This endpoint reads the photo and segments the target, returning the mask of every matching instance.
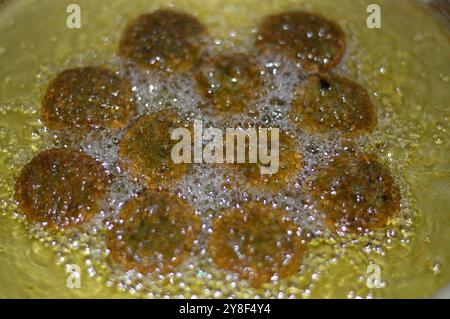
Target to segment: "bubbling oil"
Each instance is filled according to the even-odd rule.
[[[7,155],[2,163],[8,174],[2,181],[1,205],[8,214],[24,220],[15,210],[15,204],[12,200],[12,192],[15,178],[25,163],[41,150],[67,146],[86,153],[99,161],[107,172],[115,176],[107,200],[99,213],[79,228],[65,230],[56,236],[38,224],[29,224],[30,234],[55,250],[60,263],[65,263],[74,255],[82,255],[89,275],[100,278],[107,286],[115,286],[129,293],[152,298],[229,297],[244,298],[248,297],[265,298],[274,297],[289,298],[308,297],[321,276],[325,277],[330,267],[354,249],[358,251],[357,262],[371,261],[371,254],[382,256],[394,245],[409,245],[414,228],[414,200],[404,176],[408,151],[402,159],[392,157],[391,149],[410,149],[414,146],[421,127],[398,116],[391,104],[391,95],[380,93],[371,97],[376,100],[378,124],[372,133],[356,138],[350,143],[335,136],[317,136],[292,125],[289,115],[294,89],[302,79],[295,73],[296,67],[287,60],[259,57],[264,92],[248,112],[224,118],[206,113],[197,107],[202,100],[188,75],[176,75],[168,82],[154,73],[126,66],[120,57],[115,56],[108,63],[110,68],[131,79],[133,96],[137,109],[134,119],[167,108],[177,113],[187,122],[202,118],[204,126],[231,127],[236,123],[251,123],[265,127],[277,127],[296,138],[296,151],[302,155],[302,169],[293,181],[288,183],[283,190],[275,194],[248,188],[242,184],[231,188],[227,169],[203,164],[195,165],[190,173],[183,177],[175,186],[175,194],[188,202],[201,219],[201,231],[192,249],[176,271],[165,274],[153,273],[146,276],[134,270],[125,271],[110,261],[105,239],[113,224],[117,222],[120,210],[126,202],[146,188],[142,181],[121,170],[118,164],[118,147],[127,127],[117,130],[105,129],[91,133],[80,139],[52,132],[44,128],[39,120],[40,106],[35,104],[1,104],[0,109],[4,118],[23,119],[24,127],[3,126],[0,137],[1,152]],[[264,204],[283,209],[302,230],[309,242],[303,262],[296,275],[281,279],[275,278],[261,287],[255,287],[249,282],[216,266],[206,252],[212,223],[218,211],[235,206],[245,201],[258,201]],[[326,226],[324,213],[304,203],[303,182],[315,177],[327,164],[330,159],[350,148],[357,151],[376,153],[389,169],[401,192],[400,213],[382,230],[369,232],[361,236],[350,235],[342,237],[332,234]],[[210,41],[209,50],[218,52],[233,50],[240,51],[251,50],[252,35],[242,35],[237,46],[235,40]],[[344,75],[353,74],[360,62],[347,55],[338,67],[337,72]],[[13,141],[19,137],[26,140],[27,147]],[[363,79],[369,79],[374,74],[366,74]],[[347,297],[355,297],[352,291]],[[366,296],[373,294],[369,289]],[[48,78],[44,72],[41,78]],[[85,53],[78,59],[82,61]]]
[[[117,285],[120,289],[157,298],[168,296],[174,297],[178,296],[193,297],[195,287],[201,288],[205,297],[249,296],[270,297],[284,296],[299,297],[306,291],[292,289],[298,285],[296,280],[309,270],[304,264],[299,273],[282,280],[275,278],[263,288],[256,288],[232,274],[218,268],[207,254],[208,240],[210,236],[212,222],[219,210],[236,206],[240,203],[253,200],[284,210],[301,229],[309,240],[334,240],[324,223],[324,214],[305,204],[302,189],[303,181],[313,177],[325,167],[328,160],[347,148],[338,137],[318,137],[294,128],[287,119],[289,105],[292,97],[290,89],[300,80],[291,74],[293,70],[280,62],[279,66],[262,64],[264,71],[266,89],[272,96],[256,103],[256,114],[236,114],[232,119],[214,120],[208,121],[210,115],[193,114],[194,106],[201,98],[193,93],[191,88],[185,84],[187,78],[179,77],[174,82],[156,81],[146,77],[144,81],[140,70],[129,70],[133,84],[132,88],[139,111],[136,118],[144,114],[153,113],[165,107],[179,113],[186,119],[206,119],[206,123],[227,127],[234,122],[250,122],[268,126],[275,125],[296,138],[296,151],[303,155],[303,168],[296,178],[281,191],[275,194],[247,188],[242,182],[238,187],[229,187],[229,171],[205,164],[196,165],[192,173],[185,177],[177,184],[175,193],[190,203],[202,220],[201,232],[186,260],[173,272],[166,274],[153,273],[149,275],[143,275],[135,270],[125,271],[118,265],[110,264],[108,248],[105,244],[105,235],[117,221],[119,212],[125,203],[144,189],[142,181],[122,171],[118,164],[118,144],[126,129],[96,131],[81,139],[56,134],[53,147],[68,145],[97,159],[108,172],[115,174],[115,180],[110,190],[107,202],[100,213],[77,230],[67,230],[56,236],[37,223],[30,225],[32,234],[53,246],[61,258],[76,251],[83,252],[91,273],[104,277],[109,285]],[[407,222],[412,216],[405,199],[400,217],[384,232],[388,233],[399,227],[407,227]],[[383,245],[385,234],[372,233],[363,238],[339,240],[349,246],[354,240],[365,241],[371,246]],[[358,149],[371,149],[368,138],[359,138],[354,147]],[[403,185],[403,194],[407,188],[396,173],[396,182]],[[272,292],[276,291],[278,295],[267,295],[266,289]],[[404,232],[402,240],[408,241]],[[53,134],[45,129],[42,133]],[[276,90],[270,90],[272,84]],[[314,255],[313,249],[308,253]],[[244,295],[239,294],[242,288]]]

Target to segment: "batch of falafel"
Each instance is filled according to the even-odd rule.
[[[299,11],[282,13],[265,17],[257,28],[253,53],[234,52],[215,54],[205,53],[207,30],[194,16],[173,10],[161,9],[151,13],[142,15],[130,21],[121,38],[118,53],[128,67],[144,70],[156,74],[163,81],[170,81],[174,75],[185,74],[191,78],[202,101],[198,107],[219,119],[243,112],[264,94],[263,72],[255,56],[277,57],[293,63],[300,79],[289,104],[289,122],[294,129],[322,139],[331,136],[351,145],[353,139],[370,133],[377,125],[376,111],[365,89],[351,80],[334,75],[331,70],[340,62],[345,50],[345,34],[339,25],[319,15]],[[49,130],[81,140],[88,134],[105,129],[122,131],[118,146],[118,168],[146,187],[121,206],[118,221],[112,225],[105,239],[111,261],[126,270],[134,269],[144,275],[154,273],[165,274],[175,271],[190,252],[203,228],[201,213],[173,191],[179,181],[188,174],[193,164],[174,164],[171,158],[171,149],[176,142],[171,139],[171,130],[185,124],[177,112],[169,108],[138,115],[131,80],[103,66],[90,66],[64,70],[50,82],[42,102],[42,121]],[[233,274],[257,287],[276,279],[286,278],[298,272],[309,239],[284,208],[251,198],[215,212],[210,227],[205,256],[217,267]],[[35,156],[22,170],[16,181],[15,194],[19,212],[31,223],[39,223],[54,234],[79,227],[101,211],[115,177],[106,171],[99,160],[70,147],[44,150]],[[382,229],[400,212],[400,191],[389,171],[375,155],[354,150],[351,146],[335,155],[298,187],[307,204],[325,215],[325,226],[331,233],[343,236]],[[311,167],[303,165],[303,154],[294,146],[298,141],[295,135],[280,130],[280,168],[274,175],[261,175],[257,164],[228,165],[231,187],[235,173],[244,178],[238,186],[273,194],[281,193],[288,183],[295,183],[300,172]]]

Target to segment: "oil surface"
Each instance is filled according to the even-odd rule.
[[[208,279],[209,270],[186,269],[184,281],[177,277],[144,283],[155,293],[143,293],[148,297],[176,296],[182,284],[185,297],[199,296],[212,297],[270,297],[423,297],[431,295],[450,281],[449,207],[450,203],[450,181],[448,155],[450,151],[448,126],[450,114],[448,86],[450,68],[448,62],[450,47],[448,36],[432,18],[411,3],[404,1],[379,1],[382,11],[382,29],[366,28],[366,8],[370,1],[244,1],[190,1],[171,1],[174,7],[195,15],[203,22],[214,39],[218,49],[239,47],[243,50],[251,45],[255,28],[263,16],[280,11],[298,9],[319,13],[339,23],[347,35],[347,49],[343,60],[337,67],[337,73],[355,80],[366,88],[378,110],[379,125],[367,141],[368,148],[380,156],[400,182],[404,198],[402,218],[379,239],[375,238],[317,240],[310,243],[311,253],[306,257],[302,273],[280,286],[257,291],[232,279],[225,286]],[[82,14],[82,28],[71,30],[66,27],[66,7],[71,1],[16,1],[7,3],[0,13],[0,227],[0,297],[125,297],[140,293],[139,278],[115,274],[102,264],[102,256],[96,256],[95,245],[79,248],[95,236],[71,237],[64,245],[37,229],[28,230],[14,213],[15,206],[11,201],[15,176],[37,151],[50,145],[52,136],[40,123],[40,102],[46,83],[63,69],[78,66],[106,64],[115,65],[118,39],[127,22],[135,16],[170,4],[164,1],[78,1]],[[82,285],[80,289],[67,289],[64,264],[79,264],[82,269]],[[367,288],[368,264],[380,265],[383,288]],[[106,160],[109,154],[97,154],[95,145],[90,151]],[[210,203],[206,197],[199,196],[206,210]],[[196,182],[186,180],[186,187]]]

